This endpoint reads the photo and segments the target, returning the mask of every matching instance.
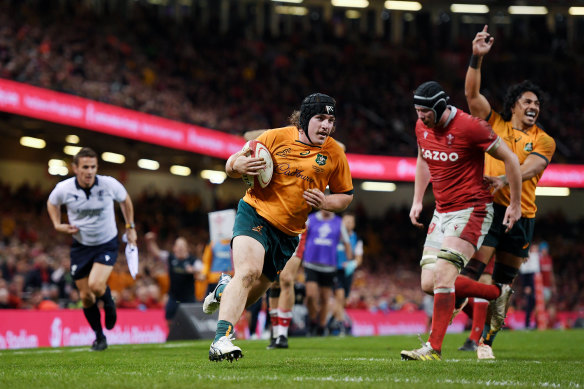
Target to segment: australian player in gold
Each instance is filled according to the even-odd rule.
[[[299,111],[294,112],[290,118],[291,126],[266,131],[256,139],[265,144],[272,155],[274,166],[274,173],[270,184],[264,188],[257,186],[248,190],[238,206],[232,241],[234,268],[235,272],[232,279],[228,276],[222,277],[215,291],[209,294],[205,300],[203,310],[209,314],[219,308],[219,318],[215,339],[210,346],[209,359],[215,361],[239,359],[242,355],[241,349],[232,343],[233,326],[240,317],[245,307],[250,305],[265,293],[294,252],[299,240],[298,235],[303,232],[308,215],[313,209],[322,209],[334,212],[344,211],[353,199],[353,187],[347,159],[341,146],[330,136],[335,127],[336,104],[334,99],[324,94],[316,93],[304,98]],[[231,155],[226,164],[226,174],[233,178],[240,178],[242,174],[255,175],[266,165],[262,158],[251,158],[247,149]],[[331,194],[324,194],[328,185]]]
[[[522,217],[508,233],[506,234],[498,216],[509,205],[510,193],[502,163],[486,154],[485,175],[494,192],[495,215],[491,228],[480,249],[468,265],[470,277],[476,278],[482,271],[493,255],[497,254],[492,282],[510,285],[518,273],[519,267],[527,256],[533,235],[534,223],[537,208],[535,204],[535,191],[537,184],[555,151],[555,141],[542,128],[537,122],[542,104],[543,93],[536,85],[528,81],[513,85],[508,89],[501,114],[494,111],[486,98],[480,92],[482,58],[490,51],[495,39],[489,34],[486,25],[483,30],[477,34],[472,44],[473,53],[465,82],[465,93],[471,114],[488,121],[492,128],[507,144],[519,158],[522,181],[521,207]],[[477,349],[479,359],[495,359],[491,347],[495,336],[503,324],[512,290],[507,287],[508,292],[490,303],[492,316],[486,324],[483,333],[483,342]]]

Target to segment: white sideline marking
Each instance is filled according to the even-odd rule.
[[[324,382],[341,383],[345,382],[370,383],[396,383],[413,384],[422,383],[421,380],[414,378],[380,378],[376,379],[368,377],[355,376],[355,377],[348,376],[342,377],[335,376],[319,377],[306,377],[301,376],[292,378],[292,381],[299,382]],[[446,379],[433,381],[435,384],[470,385],[475,385],[511,387],[539,387],[558,388],[564,386],[563,384],[551,382],[532,382],[534,381],[525,382],[510,380],[503,381],[487,380]],[[227,376],[204,375],[199,373],[195,376],[202,380],[215,380],[231,382],[240,381],[243,377],[241,375],[235,376]],[[270,381],[281,381],[283,377],[275,376],[265,376],[259,380]],[[575,382],[570,382],[564,385],[573,388],[581,388],[582,384]]]

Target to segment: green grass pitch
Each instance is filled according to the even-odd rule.
[[[477,361],[475,353],[457,351],[467,334],[447,334],[443,350],[443,362],[400,361],[400,350],[420,347],[416,336],[291,338],[289,350],[266,350],[267,341],[235,341],[243,350],[244,357],[238,361],[217,363],[208,361],[209,341],[187,341],[145,345],[114,345],[104,352],[89,352],[87,347],[51,349],[0,350],[0,388],[20,389],[63,388],[87,389],[122,388],[323,388],[460,388],[495,387],[499,388],[556,387],[584,388],[584,330],[564,331],[505,331],[499,334],[494,349],[497,359],[493,361]]]

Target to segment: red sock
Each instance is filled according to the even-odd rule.
[[[279,310],[278,317],[278,321],[279,329],[278,336],[283,335],[288,338],[288,331],[292,318],[293,315],[291,310],[286,311],[282,310]]]
[[[474,298],[472,297],[470,298],[468,298],[468,302],[467,303],[462,310],[469,318],[472,318],[473,316]]]
[[[278,320],[278,309],[273,309],[269,311],[270,322],[271,324],[271,337],[274,338],[278,336],[277,332]]]
[[[454,289],[450,288],[438,288],[434,290],[434,299],[433,314],[431,332],[429,339],[429,343],[434,350],[440,352],[443,340],[448,326],[454,310],[455,300],[455,296]]]
[[[488,300],[492,300],[497,298],[500,294],[500,289],[495,285],[489,285],[475,281],[465,276],[459,275],[456,279],[455,283],[456,297],[477,297],[482,298]]]
[[[474,306],[473,315],[472,326],[469,338],[474,341],[478,344],[483,331],[486,319],[489,302],[481,299],[475,299]]]

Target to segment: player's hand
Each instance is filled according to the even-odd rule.
[[[126,230],[126,235],[128,243],[133,245],[137,245],[137,233],[135,229],[133,228]]]
[[[479,56],[483,56],[487,54],[490,50],[494,42],[494,38],[487,32],[488,26],[486,24],[481,32],[477,33],[472,43],[473,55]]]
[[[254,158],[250,157],[251,149],[246,149],[248,150],[243,150],[241,154],[235,159],[233,166],[234,171],[240,174],[246,174],[251,176],[255,176],[259,175],[260,171],[266,167],[266,163],[264,159],[258,157]]]
[[[325,194],[316,188],[312,188],[307,190],[303,192],[303,197],[307,203],[307,204],[316,209],[325,209],[326,202],[326,198]]]
[[[418,221],[420,215],[423,208],[423,206],[420,202],[420,204],[413,204],[409,215],[412,224],[416,227],[422,229],[424,228],[424,225]]]
[[[484,181],[488,186],[491,191],[492,194],[496,193],[496,192],[504,187],[508,184],[507,180],[501,176],[484,176],[483,179]]]
[[[513,227],[516,222],[521,218],[521,206],[519,205],[520,206],[509,205],[506,210],[505,215],[503,221],[503,225],[507,227],[505,231],[505,233],[509,232]]]
[[[73,225],[67,224],[58,224],[55,228],[57,231],[63,233],[73,235],[79,232],[79,228]]]

